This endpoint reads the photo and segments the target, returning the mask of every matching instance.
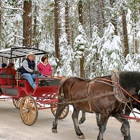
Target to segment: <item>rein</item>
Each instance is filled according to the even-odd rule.
[[[102,82],[102,81],[105,81],[105,82],[111,82],[120,88],[120,89],[123,90],[128,96],[135,100],[136,102],[140,103],[140,101],[135,98],[133,96],[122,87],[118,84],[115,82],[111,80],[109,80],[104,78],[97,78],[95,79],[95,82],[96,80],[100,80],[99,82],[101,81]],[[111,85],[108,83],[108,84]],[[107,84],[107,83],[106,83]],[[113,86],[113,85],[112,85]]]
[[[59,97],[64,99],[64,100],[63,101],[65,102],[57,103],[58,104],[65,104],[63,103],[67,104],[78,103],[79,102],[88,101],[88,99],[94,99],[106,96],[114,95],[114,93],[109,93],[111,94],[107,93],[109,94],[105,94],[92,97],[88,97],[83,99],[72,101],[66,101],[66,98],[65,100],[61,95],[58,95]]]

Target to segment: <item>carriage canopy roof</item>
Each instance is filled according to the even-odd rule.
[[[11,47],[13,48],[4,49],[0,50],[0,57],[7,58],[7,59],[18,58],[24,57],[29,53],[31,52],[36,55],[40,55],[44,54],[48,55],[48,51],[47,53],[46,51],[35,48],[25,47]]]

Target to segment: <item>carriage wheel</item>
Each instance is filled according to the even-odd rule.
[[[20,103],[22,99],[23,98],[15,99],[17,98],[12,98],[13,103],[16,108],[19,109],[20,107]]]
[[[33,97],[28,95],[26,96],[22,99],[22,100],[20,104],[20,115],[23,122],[27,125],[29,125],[29,126],[34,124],[38,116],[38,110],[37,105]]]
[[[63,110],[60,116],[59,115],[59,119],[63,119],[68,115],[69,111],[69,105],[67,105]],[[51,111],[54,116],[56,115],[57,105],[58,104],[51,104]],[[56,96],[55,94],[53,98],[58,98],[57,94]]]
[[[59,115],[59,119],[63,119],[68,115],[69,111],[69,105],[67,105],[63,110],[60,116]],[[56,115],[56,113],[57,107],[54,107],[54,105],[51,105],[51,111],[54,116]]]

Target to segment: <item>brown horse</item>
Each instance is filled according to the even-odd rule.
[[[86,80],[74,77],[69,78],[64,81],[61,85],[59,89],[58,96],[58,109],[57,109],[55,118],[53,123],[52,132],[56,133],[57,131],[58,118],[65,107],[69,104],[73,105],[74,109],[72,116],[73,121],[75,130],[77,135],[80,137],[78,138],[84,138],[84,135],[79,128],[78,119],[79,112],[80,110],[84,112],[95,113],[101,115],[98,118],[99,134],[97,140],[103,140],[103,133],[105,132],[106,128],[107,122],[110,116],[114,117],[122,123],[123,128],[122,132],[124,135],[124,140],[131,140],[130,133],[130,128],[128,120],[124,117],[125,102],[135,104],[138,102],[133,99],[139,99],[139,95],[138,92],[140,89],[140,73],[138,72],[121,72],[118,77],[119,77],[119,85],[123,88],[122,91],[123,96],[124,95],[125,99],[123,99],[127,102],[121,101],[115,96],[118,91],[119,90],[114,90],[114,86],[117,84],[113,84],[113,82],[111,78],[113,76],[107,76],[95,78],[94,80]],[[131,95],[125,94],[129,92],[129,93]]]

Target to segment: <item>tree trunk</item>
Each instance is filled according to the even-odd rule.
[[[117,14],[116,16],[115,14],[114,19],[111,19],[111,23],[114,25],[115,31],[114,30],[115,35],[118,35],[117,28]],[[114,4],[116,0],[110,0],[111,9],[112,8],[114,8],[113,4]],[[112,14],[112,13],[111,12],[111,14]]]
[[[38,49],[37,41],[36,43],[37,31],[37,15],[36,17],[37,11],[37,6],[35,5],[34,15],[34,19],[32,20],[34,20],[33,33],[33,47],[35,45]]]
[[[55,36],[55,53],[57,61],[56,60],[57,64],[57,67],[60,66],[60,55],[59,40],[59,33],[60,35],[59,31],[60,33],[59,28],[59,0],[54,0],[55,4],[54,5],[54,22]]]
[[[78,5],[78,11],[79,17],[79,21],[81,24],[82,26],[83,24],[83,9],[82,0],[79,0]]]
[[[138,14],[139,14],[137,6],[138,5],[140,4],[140,2],[139,2],[136,0],[134,0],[133,3],[133,21],[134,23],[132,24],[136,25],[134,27],[134,33],[133,37],[135,50],[135,53],[138,53],[138,41],[137,34],[138,32],[137,27],[138,29],[137,24],[139,19],[138,18]]]
[[[79,21],[81,24],[82,26],[83,24],[83,9],[82,0],[79,0],[78,7]],[[80,77],[85,78],[85,74],[84,65],[84,61],[85,59],[83,55],[82,58],[80,60]]]
[[[24,1],[24,6],[23,11],[24,9],[23,20],[23,35],[24,39],[23,42],[23,46],[26,46],[31,47],[32,37],[32,1],[30,0],[26,1]]]
[[[104,12],[103,8],[104,10],[103,6],[104,8],[104,0],[100,0],[99,2],[100,12],[101,10],[102,23],[103,29],[106,25],[105,24]]]
[[[71,44],[71,40],[70,37],[71,39],[70,33],[70,29],[69,16],[69,5],[68,0],[66,0],[65,7],[65,28],[67,36],[67,41],[69,46]]]
[[[92,37],[92,24],[91,11],[91,3],[92,2],[88,1],[88,9],[89,21],[89,26],[90,28],[89,33],[91,39]]]
[[[128,41],[127,29],[126,16],[125,11],[126,10],[122,9],[122,19],[123,33],[123,38],[125,50],[124,54],[125,58],[129,52]]]
[[[135,53],[138,53],[138,44],[137,35],[137,31],[136,26],[134,30],[134,36],[133,34],[134,38],[134,43],[135,49]],[[137,21],[135,17],[134,22],[135,26],[136,25]]]
[[[103,11],[104,4],[103,0],[99,0],[99,1],[96,5],[97,9],[96,7],[96,14],[97,12],[96,17],[97,15],[96,19],[97,17],[96,22],[98,23],[96,23],[99,30],[99,36],[102,37],[103,35],[103,29],[105,26],[105,22],[104,13],[104,9]]]

